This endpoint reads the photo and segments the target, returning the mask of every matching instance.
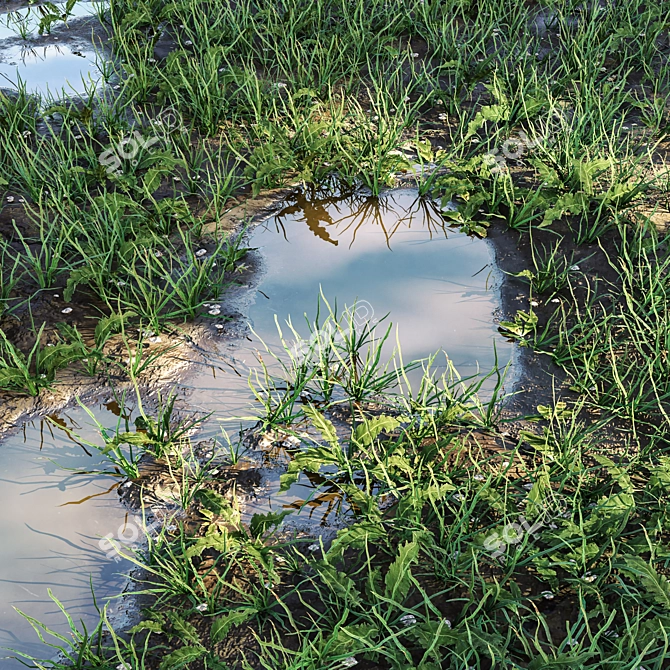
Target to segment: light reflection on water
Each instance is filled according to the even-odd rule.
[[[66,96],[85,92],[99,80],[101,75],[96,64],[96,56],[94,52],[73,50],[69,47],[55,44],[34,46],[13,46],[0,51],[0,87],[17,89],[20,81],[24,83],[28,92],[40,94],[46,97],[50,95],[57,99],[63,98],[63,90]]]
[[[66,12],[66,3],[52,3],[55,11],[51,11],[49,7],[41,5],[35,5],[13,9],[9,11],[0,13],[0,40],[19,37],[33,37],[39,34],[40,21],[48,14],[59,14],[67,17],[66,21],[69,23],[77,19],[96,15],[96,6],[91,2],[86,2],[78,0],[67,15]],[[53,24],[53,28],[64,25],[61,20]]]
[[[395,327],[405,363],[444,350],[463,378],[490,371],[495,365],[495,343],[500,368],[512,360],[512,345],[499,335],[493,316],[499,302],[492,247],[484,240],[471,238],[447,227],[436,208],[413,189],[389,191],[377,200],[358,193],[339,195],[323,194],[297,195],[281,211],[255,230],[248,243],[262,254],[264,272],[247,313],[253,333],[234,342],[223,338],[219,347],[186,386],[191,408],[214,414],[202,433],[215,437],[221,425],[233,434],[239,424],[229,419],[259,411],[248,385],[249,372],[258,367],[259,351],[265,363],[271,363],[262,343],[278,354],[282,350],[276,320],[287,335],[287,319],[305,338],[310,334],[305,319],[313,323],[321,291],[331,305],[348,306],[364,300],[376,319],[388,315],[395,328],[384,350],[389,357],[396,346]],[[270,494],[250,510],[261,512],[298,508],[305,501],[309,501],[295,523],[308,517],[312,524],[335,523],[340,497],[318,474],[310,481],[304,477],[286,493],[277,493],[281,467],[267,473]],[[422,372],[418,369],[408,376],[417,385]],[[271,464],[267,453],[255,457],[267,466]],[[444,354],[436,359],[436,367],[445,367]],[[493,379],[483,386],[484,395],[493,388]],[[505,386],[511,388],[513,381],[511,374]]]
[[[92,441],[96,434],[83,410],[76,409],[48,419],[32,421],[0,445],[0,485],[2,504],[0,524],[0,646],[49,657],[48,649],[40,644],[29,623],[20,617],[12,608],[17,608],[45,623],[62,634],[68,632],[62,615],[48,596],[48,588],[64,604],[75,620],[82,618],[89,627],[97,622],[91,596],[91,582],[100,601],[119,593],[125,581],[116,574],[126,566],[105,560],[98,544],[102,536],[114,532],[126,522],[126,512],[118,503],[116,478],[77,473],[109,467],[96,452],[92,453],[75,438],[74,433]],[[116,418],[101,405],[97,412],[108,426],[114,425]],[[13,661],[0,660],[0,668],[24,667]],[[0,659],[6,654],[0,650]]]
[[[68,23],[56,22],[52,30],[53,34],[38,35],[39,22],[47,11],[41,6],[19,9],[0,15],[0,89],[18,89],[20,81],[29,93],[61,99],[65,96],[73,96],[90,90],[102,78],[97,63],[99,57],[91,45],[90,22],[83,24],[85,28],[77,32],[71,22],[84,17],[95,17],[95,8],[91,2],[76,2],[68,19]],[[64,12],[65,4],[58,4],[57,8]]]
[[[495,363],[494,342],[501,367],[511,359],[512,347],[498,332],[492,316],[499,305],[492,248],[485,240],[475,239],[448,228],[430,201],[419,198],[414,189],[402,189],[389,192],[378,199],[358,194],[313,199],[300,195],[255,231],[249,243],[263,255],[263,274],[248,311],[248,320],[255,333],[234,343],[227,338],[188,385],[193,406],[223,418],[243,412],[251,399],[247,381],[250,366],[256,365],[256,352],[263,349],[262,341],[276,351],[281,349],[275,318],[286,331],[287,319],[307,338],[306,320],[314,322],[321,291],[331,305],[351,306],[358,301],[366,301],[378,319],[387,315],[394,328],[387,352],[389,356],[396,344],[396,327],[405,363],[444,350],[463,377],[491,370]]]

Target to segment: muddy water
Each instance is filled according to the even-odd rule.
[[[181,388],[189,409],[214,413],[199,433],[203,440],[217,436],[224,425],[233,436],[241,423],[230,419],[254,413],[254,402],[246,379],[256,364],[261,341],[280,353],[275,318],[282,324],[289,318],[303,335],[309,334],[304,320],[314,321],[320,292],[332,303],[365,305],[366,317],[379,320],[386,314],[397,329],[405,362],[443,349],[464,377],[493,367],[495,342],[502,367],[510,360],[512,349],[497,333],[494,315],[498,306],[497,278],[491,246],[446,227],[437,210],[413,190],[403,188],[374,199],[361,194],[299,194],[251,234],[249,244],[257,249],[249,255],[248,264],[260,268],[252,282],[227,292],[222,314],[231,302],[253,329],[242,336],[220,315],[209,315],[219,345],[206,353],[197,370]],[[88,584],[90,578],[100,600],[119,592],[122,582],[116,574],[128,566],[112,561],[113,554],[100,547],[100,538],[108,534],[122,538],[126,514],[119,504],[114,478],[69,474],[63,467],[86,472],[102,465],[97,455],[78,444],[73,432],[96,442],[96,433],[83,409],[76,408],[56,418],[61,426],[37,420],[0,445],[0,496],[4,507],[0,519],[0,579],[0,646],[11,646],[45,655],[28,626],[11,608],[15,606],[64,632],[61,618],[46,594],[49,585],[76,618],[83,617],[89,625],[96,620]],[[299,482],[284,494],[277,493],[283,455],[278,448],[244,454],[245,461],[261,470],[264,482],[248,493],[244,512],[293,509],[290,526],[327,535],[347,520],[339,494],[317,477]],[[119,408],[111,403],[93,408],[98,419],[107,426],[115,425]],[[13,668],[12,661],[0,661],[1,668]],[[218,311],[214,302],[205,311]]]
[[[101,537],[111,533],[115,536],[126,521],[126,514],[119,504],[115,488],[119,479],[77,473],[108,467],[102,458],[77,442],[74,433],[92,442],[97,434],[83,410],[77,409],[53,417],[57,423],[45,419],[27,423],[21,431],[0,444],[0,499],[3,503],[0,518],[0,647],[7,647],[49,658],[49,650],[39,642],[29,623],[16,613],[17,608],[45,623],[61,634],[68,634],[65,622],[55,603],[49,599],[48,588],[64,604],[75,620],[83,619],[89,627],[97,622],[90,591],[91,583],[100,601],[120,593],[125,580],[118,574],[128,566],[106,559],[99,545]],[[107,426],[114,426],[117,418],[103,406],[98,406],[97,413]],[[20,663],[3,658],[9,653],[0,649],[0,668],[18,668]]]
[[[42,15],[39,7],[31,7],[0,14],[0,88],[17,89],[21,81],[29,92],[57,99],[83,93],[95,86],[101,77],[98,63],[100,58],[91,42],[91,30],[98,24],[93,5],[87,2],[79,2],[74,7],[67,23],[57,22],[49,34],[39,35],[38,27]],[[56,5],[62,10],[65,5]]]

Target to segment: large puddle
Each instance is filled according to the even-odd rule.
[[[463,376],[489,371],[495,364],[494,342],[501,368],[512,357],[512,346],[499,335],[493,318],[499,301],[492,248],[487,241],[470,238],[448,227],[430,201],[419,198],[414,189],[400,189],[374,199],[361,194],[297,196],[250,235],[250,245],[257,248],[248,263],[262,262],[262,270],[252,286],[243,286],[231,291],[254,331],[241,338],[230,338],[225,320],[215,313],[211,317],[220,343],[181,388],[190,409],[215,414],[199,431],[203,440],[219,436],[222,424],[234,435],[239,424],[229,419],[253,412],[253,399],[247,379],[264,344],[280,352],[275,318],[283,326],[289,317],[300,332],[309,335],[305,320],[314,321],[320,293],[332,304],[364,306],[365,318],[380,319],[387,314],[397,330],[405,362],[443,350]],[[48,585],[78,618],[94,621],[89,578],[101,599],[119,592],[120,580],[114,576],[122,567],[102,551],[98,541],[106,534],[120,535],[127,514],[118,503],[115,478],[69,474],[52,463],[88,472],[100,465],[99,456],[90,454],[72,438],[70,428],[94,442],[96,433],[83,409],[76,408],[59,416],[60,427],[47,421],[31,423],[0,446],[1,491],[4,506],[0,530],[5,541],[0,549],[0,644],[44,654],[25,622],[10,609],[15,606],[64,630],[55,606],[45,597]],[[265,480],[248,502],[247,512],[294,508],[293,526],[309,528],[338,525],[336,495],[320,488],[319,480],[302,481],[280,496],[277,492],[281,466],[265,453],[246,453],[246,458],[261,469]],[[93,408],[100,421],[110,427],[117,421],[118,407],[111,403]],[[216,302],[207,309],[217,313]],[[396,343],[394,333],[388,354]],[[1,667],[15,667],[5,660]]]
[[[49,33],[39,35],[39,24],[50,11],[43,6],[28,7],[0,14],[0,88],[15,89],[22,83],[28,92],[57,99],[83,93],[91,89],[102,77],[98,66],[99,58],[91,42],[91,31],[97,23],[95,6],[89,2],[76,2],[66,22],[57,21]],[[57,4],[53,13],[64,15],[65,4]]]
[[[502,370],[512,360],[513,348],[498,332],[494,317],[499,305],[499,280],[490,243],[470,237],[448,227],[431,200],[419,198],[416,189],[391,190],[377,199],[359,194],[320,197],[299,195],[254,231],[249,242],[262,259],[263,272],[258,285],[240,292],[240,310],[247,315],[252,331],[236,341],[227,336],[224,321],[220,348],[211,354],[184,388],[190,408],[213,415],[200,434],[213,439],[223,427],[233,439],[241,424],[232,418],[252,414],[256,405],[247,380],[257,366],[259,353],[268,366],[273,361],[265,352],[265,346],[286,359],[277,328],[278,322],[289,345],[293,338],[287,325],[288,319],[303,338],[308,339],[321,295],[333,306],[355,308],[357,316],[375,321],[389,315],[377,328],[383,332],[390,321],[394,326],[385,351],[390,358],[399,340],[404,363],[442,352],[434,361],[434,370],[446,370],[447,356],[463,379],[490,372],[497,365]],[[302,512],[287,519],[289,525],[311,532],[341,523],[331,490],[320,488],[319,477],[298,482],[286,493],[278,494],[280,476],[287,454],[270,444],[262,453],[249,453],[245,456],[263,469],[265,485],[258,490],[258,498],[248,502],[248,513],[298,509],[307,502]],[[489,394],[497,380],[492,376],[482,387],[482,396]],[[415,389],[422,374],[419,368],[408,376]],[[514,382],[511,370],[504,386],[510,391]]]
[[[263,342],[279,353],[281,347],[275,317],[285,332],[288,318],[305,339],[310,334],[305,321],[314,322],[321,292],[331,305],[354,306],[373,320],[389,316],[383,323],[394,325],[388,355],[396,343],[396,328],[405,363],[443,350],[464,378],[493,369],[496,349],[501,369],[511,360],[513,346],[498,333],[494,317],[499,307],[499,276],[490,244],[448,227],[431,200],[419,198],[416,190],[408,188],[390,191],[376,199],[361,194],[313,197],[300,195],[255,231],[248,243],[262,255],[263,274],[249,305],[242,307],[254,332],[238,342],[225,337],[219,352],[213,352],[203,370],[189,383],[191,406],[223,418],[247,409],[251,398],[247,382],[250,367],[256,366],[256,352],[264,349]],[[444,354],[435,361],[445,367]]]

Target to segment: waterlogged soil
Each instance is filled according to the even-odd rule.
[[[93,89],[102,77],[98,63],[105,58],[107,39],[92,4],[84,2],[76,4],[67,22],[57,21],[49,31],[39,35],[39,23],[42,16],[39,7],[17,8],[0,14],[0,89],[16,90],[23,84],[27,92],[56,100],[81,94]],[[62,10],[64,5],[56,5]]]

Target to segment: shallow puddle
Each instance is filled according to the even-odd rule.
[[[16,46],[0,51],[0,87],[17,89],[20,80],[24,83],[29,92],[60,99],[66,96],[83,93],[100,79],[100,73],[96,64],[96,55],[91,52],[73,51],[68,47],[53,44],[33,47]]]
[[[51,34],[37,35],[41,15],[38,8],[28,8],[0,15],[0,88],[17,89],[22,81],[28,92],[57,99],[83,93],[92,88],[101,78],[98,62],[100,56],[96,54],[91,42],[91,30],[96,21],[92,3],[77,3],[67,23],[58,22],[53,28]]]
[[[253,232],[249,243],[262,257],[263,275],[251,294],[251,304],[241,306],[254,332],[236,342],[223,335],[221,346],[187,385],[189,407],[214,414],[201,433],[214,438],[222,425],[232,435],[241,424],[229,419],[254,412],[254,399],[247,382],[252,369],[257,367],[259,350],[268,364],[263,342],[280,356],[282,351],[275,318],[286,333],[288,318],[304,338],[310,336],[306,321],[314,322],[321,291],[331,305],[356,307],[356,314],[374,320],[389,315],[382,325],[394,323],[386,352],[390,356],[396,344],[396,327],[404,363],[444,351],[463,378],[489,372],[495,366],[497,349],[498,366],[503,369],[511,360],[514,348],[498,332],[493,316],[499,306],[498,277],[491,245],[447,227],[435,206],[412,189],[398,189],[374,199],[360,194],[319,197],[300,195]],[[337,500],[316,481],[301,481],[285,494],[277,494],[281,467],[271,470],[274,454],[248,454],[265,467],[266,485],[263,496],[248,509],[259,512],[296,507],[299,501],[311,500],[299,517],[292,515],[291,524],[309,527],[336,523]],[[482,387],[484,397],[495,385],[493,377]],[[442,353],[433,366],[444,369],[446,361]],[[418,369],[408,376],[416,385],[422,373]],[[510,371],[505,386],[511,390],[514,379]],[[243,290],[239,294],[241,304],[250,294]]]
[[[248,307],[242,307],[255,334],[237,343],[224,338],[219,352],[211,356],[208,366],[188,384],[193,406],[223,417],[248,407],[249,390],[247,384],[249,369],[256,361],[255,352],[263,348],[261,340],[277,351],[281,350],[275,317],[285,331],[288,318],[305,338],[309,333],[304,316],[312,323],[316,315],[321,291],[331,305],[352,307],[371,318],[394,324],[388,355],[396,343],[396,328],[405,363],[444,350],[463,378],[493,369],[495,362],[494,342],[500,368],[511,360],[513,346],[499,335],[494,318],[499,303],[498,276],[490,243],[449,229],[430,200],[419,198],[415,189],[397,189],[374,199],[360,194],[333,197],[311,198],[301,195],[253,232],[249,244],[262,255],[263,274]],[[445,364],[444,354],[435,362]]]
[[[181,388],[189,408],[215,414],[201,429],[197,439],[219,438],[222,425],[234,436],[241,422],[229,419],[252,414],[254,402],[247,381],[263,343],[280,352],[275,318],[283,326],[288,318],[305,337],[309,332],[304,320],[314,321],[320,293],[332,304],[357,306],[363,319],[382,319],[386,314],[397,329],[405,363],[443,349],[463,376],[489,371],[495,365],[494,342],[501,368],[512,358],[512,346],[498,334],[494,318],[499,299],[492,247],[484,240],[473,239],[447,227],[432,202],[420,198],[414,189],[400,189],[374,199],[363,195],[300,194],[250,235],[249,245],[257,248],[248,261],[263,268],[252,286],[241,286],[227,293],[225,305],[231,301],[247,318],[255,333],[236,339],[227,334],[228,327],[221,316],[212,315],[213,329],[221,334],[220,344]],[[55,607],[45,598],[47,586],[78,616],[94,620],[88,581],[90,574],[99,599],[119,592],[120,580],[112,576],[123,567],[101,548],[100,538],[108,534],[121,537],[127,515],[118,502],[114,478],[68,475],[48,459],[70,468],[92,470],[101,462],[72,440],[72,433],[45,422],[34,422],[0,446],[1,496],[6,511],[0,518],[0,534],[9,540],[0,549],[0,602],[0,644],[43,652],[28,627],[9,607],[17,606],[39,619],[62,624]],[[312,532],[330,532],[345,521],[340,493],[319,477],[303,478],[286,493],[278,494],[278,481],[287,452],[275,447],[244,455],[249,465],[261,468],[264,484],[249,492],[243,514],[293,508],[290,526]],[[74,408],[58,418],[93,442],[97,435],[84,411]],[[114,404],[95,408],[96,415],[107,427],[115,424]],[[387,354],[395,347],[394,333]],[[208,311],[218,311],[213,302]]]
[[[45,15],[55,13],[65,17],[66,3],[52,3],[55,11],[51,12],[47,7],[34,5],[0,13],[0,40],[19,37],[33,37],[39,34],[40,23],[44,19]],[[97,13],[93,3],[79,0],[72,8],[67,17],[67,24],[78,19],[93,16]],[[53,29],[63,25],[63,22],[59,21],[53,24]]]
[[[116,536],[119,528],[125,526],[127,513],[118,503],[115,478],[75,473],[110,467],[96,452],[88,456],[87,448],[77,443],[70,430],[93,442],[96,433],[90,425],[91,420],[82,409],[73,409],[53,418],[59,423],[45,419],[27,423],[22,430],[0,444],[0,498],[3,502],[0,522],[0,665],[2,669],[23,667],[18,662],[5,659],[7,647],[49,658],[49,649],[40,643],[30,624],[13,609],[19,609],[64,635],[69,631],[63,616],[48,595],[48,588],[64,604],[76,622],[82,618],[89,628],[98,621],[91,598],[91,583],[100,602],[122,591],[125,579],[119,575],[127,566],[106,558],[100,544],[101,538],[109,534]],[[116,417],[102,406],[96,412],[108,427],[115,425]]]

